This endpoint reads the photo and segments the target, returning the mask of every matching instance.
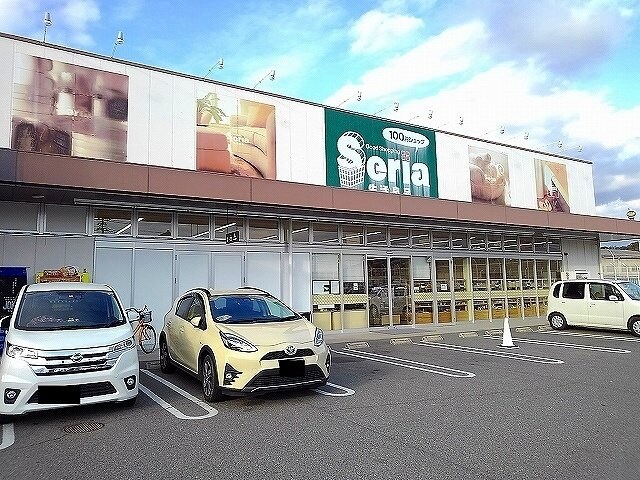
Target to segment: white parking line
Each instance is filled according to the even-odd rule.
[[[468,378],[475,377],[475,374],[470,372],[419,362],[367,352],[358,351],[358,353],[348,352],[344,350],[332,350],[333,353],[355,357],[387,364],[395,365],[411,369],[418,370],[440,375],[457,378]]]
[[[139,389],[166,410],[177,418],[185,420],[200,420],[212,417],[218,414],[217,410],[189,393],[163,378],[145,369],[140,369],[140,371],[170,388],[177,393],[191,401],[206,411],[206,414],[198,416],[190,416],[183,413],[143,385],[139,383]]]
[[[602,339],[619,341],[634,342],[640,342],[640,338],[630,338],[591,333],[571,332],[548,331],[539,333],[548,334],[569,336],[584,337]]]
[[[322,389],[322,387],[316,388],[312,390],[322,395],[340,397],[354,395],[355,391],[349,388],[328,382],[325,384],[333,388],[341,391],[341,393],[331,392]]]
[[[549,346],[555,346],[564,348],[568,348],[586,350],[607,353],[621,354],[632,353],[628,350],[615,348],[592,346],[588,345],[584,345],[569,343],[548,341],[542,340],[538,340],[519,338],[513,338],[514,341],[533,344]]]
[[[2,441],[0,444],[0,451],[9,447],[14,444],[15,439],[14,430],[14,426],[13,422],[8,424],[2,424]]]
[[[549,364],[563,364],[564,361],[557,359],[536,356],[504,351],[497,351],[473,347],[456,345],[445,344],[430,342],[420,342],[414,344],[426,347],[430,347],[475,354],[499,357],[536,363]]]

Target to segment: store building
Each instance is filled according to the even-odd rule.
[[[596,217],[591,163],[364,115],[7,35],[0,34],[0,257],[0,272],[24,269],[28,283],[65,266],[76,266],[78,276],[114,285],[126,305],[151,307],[157,327],[177,294],[196,285],[225,289],[249,284],[271,291],[326,330],[409,326],[545,315],[548,286],[563,275],[600,275],[600,240],[640,235],[640,225],[634,221]],[[7,305],[19,285],[2,286]]]

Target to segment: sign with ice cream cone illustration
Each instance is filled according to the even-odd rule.
[[[433,131],[416,127],[408,127],[390,120],[365,118],[344,112],[325,108],[326,176],[327,186],[427,197],[438,198],[438,190],[435,143],[435,135]]]

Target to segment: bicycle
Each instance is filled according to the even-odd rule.
[[[133,332],[134,336],[138,341],[140,347],[144,353],[151,353],[156,347],[157,336],[154,328],[151,323],[152,319],[151,312],[146,305],[141,310],[134,307],[127,308],[126,313],[135,312],[138,316],[138,318],[131,321],[132,324],[136,323]]]

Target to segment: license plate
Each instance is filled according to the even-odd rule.
[[[40,386],[38,389],[38,404],[80,404],[80,389],[79,385],[72,385],[70,386]]]
[[[303,377],[305,369],[305,363],[303,359],[293,359],[289,360],[279,360],[280,376],[287,377]]]

